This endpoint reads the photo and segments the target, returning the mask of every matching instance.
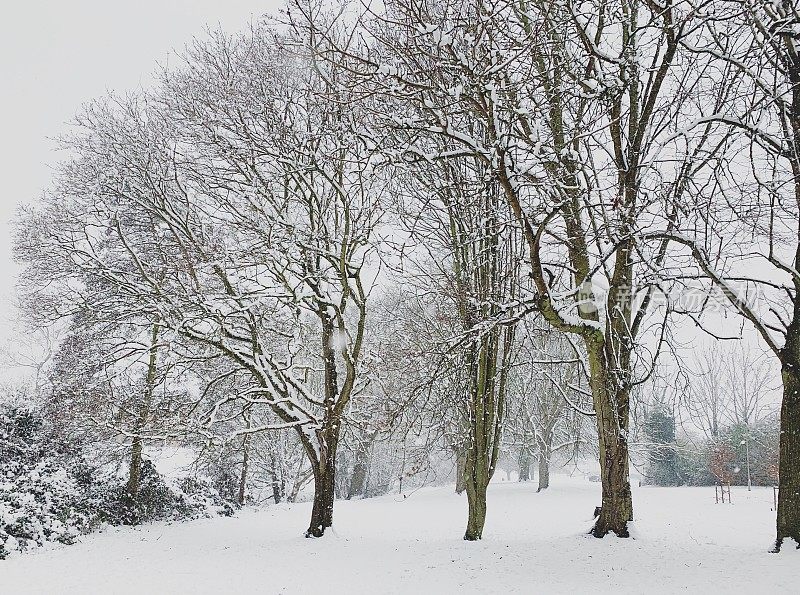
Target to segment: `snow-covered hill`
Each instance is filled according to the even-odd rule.
[[[243,511],[235,518],[217,518],[181,524],[112,529],[83,539],[82,543],[0,562],[0,589],[4,593],[371,593],[575,593],[592,592],[655,593],[796,593],[800,582],[800,551],[767,554],[774,533],[773,490],[733,488],[733,504],[715,504],[713,488],[635,488],[636,519],[633,539],[596,539],[585,535],[595,505],[599,504],[599,484],[555,475],[552,489],[537,495],[534,484],[498,483],[490,488],[488,520],[482,543],[462,542],[467,500],[446,488],[428,488],[403,496],[396,495],[370,500],[337,502],[334,533],[316,541],[302,538],[309,514],[309,504],[280,505],[262,510]]]

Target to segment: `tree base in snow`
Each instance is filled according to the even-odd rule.
[[[779,553],[784,549],[793,545],[794,549],[800,550],[800,542],[797,541],[790,537],[781,539],[777,539],[773,547],[770,551],[770,553]]]
[[[609,533],[613,533],[621,538],[628,538],[630,535],[626,521],[613,523],[603,517],[602,505],[594,508],[594,514],[595,522],[589,533],[597,538],[603,538]]]

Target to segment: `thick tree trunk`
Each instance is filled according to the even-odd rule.
[[[596,537],[603,537],[611,531],[620,537],[629,537],[627,523],[633,519],[632,495],[629,480],[629,453],[627,439],[629,419],[629,394],[628,389],[619,385],[619,379],[615,378],[607,362],[611,356],[604,352],[605,344],[598,348],[590,343],[589,356],[591,371],[591,385],[596,415],[599,444],[602,490],[602,501],[600,513],[591,532]],[[622,361],[621,370],[628,369]]]
[[[602,537],[611,531],[620,537],[629,537],[629,532],[626,524],[633,519],[632,495],[629,480],[628,449],[626,441],[613,432],[606,430],[601,441],[601,464],[602,502],[600,514],[592,530],[592,534],[597,537]]]
[[[309,438],[303,434],[304,443],[312,465],[314,481],[314,497],[310,524],[305,537],[322,537],[326,529],[332,526],[334,502],[336,497],[336,463],[338,443],[342,420],[336,408],[349,400],[349,388],[341,387],[348,395],[340,394],[334,346],[335,342],[334,323],[326,314],[321,316],[322,324],[322,349],[324,369],[325,411],[322,427],[316,431],[316,445],[312,446]]]
[[[469,510],[467,520],[467,529],[463,536],[466,541],[477,541],[483,537],[483,527],[486,522],[486,486],[477,486],[473,489],[467,488],[467,499]]]
[[[140,488],[143,444],[140,437],[136,436],[133,440],[131,448],[128,480],[126,486],[126,492],[131,498],[136,499]]]
[[[314,497],[310,524],[305,537],[322,537],[326,529],[332,526],[335,495],[335,466],[330,457],[326,457],[322,465],[316,468],[314,475]]]
[[[550,475],[549,471],[550,467],[550,452],[548,448],[541,451],[539,458],[538,475],[538,486],[537,493],[549,487],[549,483]]]
[[[324,421],[324,429],[317,431],[318,439],[318,451],[314,448],[310,454],[312,464],[314,483],[314,497],[310,524],[305,537],[322,537],[326,529],[332,526],[334,503],[336,496],[336,459],[341,419],[329,417]]]
[[[791,537],[800,548],[800,305],[795,305],[795,319],[787,330],[786,343],[781,355],[782,363],[783,395],[781,410],[779,450],[779,492],[778,496],[776,550],[780,549],[786,539]]]
[[[465,452],[459,451],[456,461],[456,479],[455,490],[457,494],[463,493],[466,489],[466,477],[465,479],[467,458]]]
[[[489,484],[488,474],[479,461],[474,460],[474,456],[468,456],[467,462],[466,485],[468,510],[467,523],[467,529],[464,534],[464,540],[469,541],[477,541],[483,537],[483,526],[486,522],[486,489]]]
[[[530,468],[531,458],[529,452],[524,447],[520,453],[519,462],[519,474],[518,481],[525,482],[530,480]]]
[[[775,551],[779,551],[786,539],[794,539],[796,547],[800,548],[800,279],[796,272],[793,276],[794,292],[792,321],[787,327],[785,343],[779,355],[782,367],[783,392],[781,408],[779,450],[779,487],[776,524],[777,529]],[[796,206],[800,209],[800,66],[795,58],[790,57],[796,50],[789,48],[785,62],[792,64],[787,73],[793,88],[790,121],[793,135],[791,166],[794,179],[794,194]],[[794,259],[794,271],[800,270],[800,221],[798,221]],[[787,47],[794,45],[794,41],[787,38]]]

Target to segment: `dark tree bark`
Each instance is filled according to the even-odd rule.
[[[335,327],[333,322],[323,311],[320,315],[322,323],[322,349],[324,369],[325,412],[321,428],[316,430],[317,438],[316,443],[312,443],[308,436],[301,431],[301,437],[312,464],[315,491],[310,524],[305,537],[322,537],[326,529],[332,526],[336,484],[336,458],[342,420],[341,412],[350,395],[355,377],[355,373],[348,373],[341,391],[346,394],[346,398],[341,397],[334,348]]]
[[[333,520],[333,512],[335,497],[335,475],[329,468],[315,476],[315,488],[311,519],[309,527],[306,533],[306,537],[322,537],[326,529],[332,526]]]
[[[611,531],[620,537],[629,537],[627,523],[633,519],[632,493],[629,481],[629,452],[627,438],[629,423],[629,388],[620,379],[621,373],[629,368],[630,350],[625,344],[624,333],[620,332],[618,345],[612,345],[616,341],[604,340],[598,346],[589,341],[589,359],[592,370],[591,377],[592,390],[595,406],[599,443],[602,490],[601,512],[591,532],[595,537],[602,537]],[[621,324],[627,324],[622,312]]]
[[[486,502],[486,493],[488,485],[488,481],[484,482],[474,482],[466,481],[466,488],[468,499],[468,521],[464,539],[468,541],[480,540],[482,537],[482,532],[484,527],[487,507]]]
[[[797,223],[797,243],[794,258],[792,319],[786,330],[785,344],[778,354],[782,369],[783,391],[781,409],[779,451],[779,487],[777,513],[776,551],[780,549],[785,539],[792,538],[800,548],[800,276],[797,272],[800,265],[800,219]],[[782,57],[793,88],[791,110],[792,149],[790,162],[794,179],[794,196],[796,205],[800,210],[800,58],[793,49],[794,41],[788,42],[782,38],[787,47]]]
[[[310,524],[305,537],[322,537],[326,529],[332,526],[335,495],[335,466],[337,434],[333,441],[325,441],[326,447],[318,464],[314,466],[314,496]]]
[[[141,480],[142,455],[143,447],[142,441],[139,436],[135,436],[131,445],[128,480],[126,486],[126,492],[134,501],[138,496]]]
[[[780,424],[779,457],[779,494],[777,510],[777,525],[776,550],[780,549],[786,539],[791,538],[800,546],[800,301],[795,297],[794,318],[787,331],[786,342],[781,354],[783,389]]]
[[[272,483],[273,499],[275,503],[281,503],[283,496],[283,488],[279,479],[274,473],[272,476]]]

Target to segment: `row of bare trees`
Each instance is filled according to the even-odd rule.
[[[217,428],[228,427],[228,439],[273,430],[293,430],[309,462],[316,492],[308,536],[320,536],[332,522],[338,447],[354,418],[353,473],[364,474],[364,456],[377,436],[415,433],[457,452],[470,506],[465,539],[481,538],[486,511],[486,488],[497,466],[511,394],[517,435],[533,435],[545,466],[551,452],[582,441],[577,415],[595,417],[603,501],[592,534],[626,536],[634,511],[629,479],[632,393],[647,383],[679,320],[689,320],[722,337],[712,305],[732,308],[754,327],[782,365],[784,390],[781,415],[780,484],[776,546],[791,537],[800,543],[800,217],[800,68],[795,29],[800,17],[795,2],[602,0],[579,1],[388,0],[377,7],[300,1],[290,5],[280,21],[194,43],[152,91],[94,102],[84,109],[65,145],[72,154],[42,204],[22,216],[17,236],[17,255],[27,266],[23,290],[40,324],[68,319],[114,343],[113,371],[127,360],[144,372],[139,409],[126,407],[134,457],[156,400],[161,349],[174,354],[178,386],[194,386],[171,405],[177,428],[214,440]],[[707,297],[695,304],[682,299],[688,289]],[[393,333],[407,334],[388,350]],[[387,312],[375,319],[376,302]]]
[[[597,418],[604,501],[593,533],[625,535],[634,513],[628,476],[631,390],[647,377],[675,314],[705,320],[707,302],[689,309],[674,295],[680,288],[717,286],[731,306],[752,323],[783,365],[784,384],[781,438],[781,488],[776,543],[800,536],[798,474],[797,289],[798,235],[797,100],[800,96],[795,26],[799,13],[795,2],[524,1],[520,2],[446,1],[431,3],[394,0],[380,8],[328,13],[300,4],[294,23],[308,34],[319,58],[326,61],[344,61],[390,137],[395,159],[404,163],[481,160],[500,189],[525,242],[526,264],[535,288],[527,301],[554,328],[580,340]],[[772,273],[754,275],[748,262],[771,264]],[[757,304],[751,299],[754,286],[760,288]]]

